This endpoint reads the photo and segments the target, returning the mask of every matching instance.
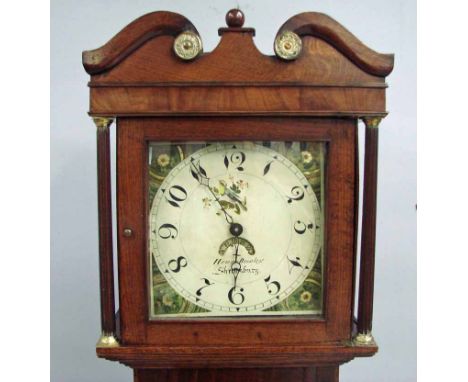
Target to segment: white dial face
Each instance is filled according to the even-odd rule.
[[[221,144],[217,143],[194,153],[180,163],[168,174],[154,198],[149,217],[150,229],[149,249],[153,259],[171,287],[184,298],[216,315],[255,315],[285,299],[303,283],[315,263],[321,247],[322,227],[320,205],[308,181],[297,167],[282,155],[270,149],[251,143]]]

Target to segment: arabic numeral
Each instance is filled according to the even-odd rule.
[[[314,224],[312,223],[306,224],[303,222],[298,220],[298,221],[295,222],[294,227],[295,232],[301,235],[305,233],[307,230],[307,229],[311,230],[314,228]]]
[[[210,282],[208,279],[204,278],[201,279],[203,280],[205,285],[200,288],[196,291],[196,294],[199,298],[202,294],[202,290],[205,288],[214,284],[214,282]]]
[[[301,264],[301,259],[298,257],[292,258],[291,260],[288,256],[287,258],[288,262],[288,268],[289,274],[291,274],[293,270],[293,269],[298,268],[305,270],[308,270],[309,268],[307,265],[305,266]]]
[[[226,168],[227,170],[232,162],[235,168],[239,171],[244,171],[243,163],[245,162],[246,157],[245,153],[238,151],[240,152],[233,152],[229,157],[226,153],[223,161]]]
[[[165,223],[160,226],[158,230],[158,235],[163,239],[167,239],[169,238],[174,239],[178,236],[178,232],[177,228],[173,225],[169,223]]]
[[[240,305],[245,301],[244,290],[243,288],[232,287],[229,291],[228,294],[228,298],[230,302],[234,305]]]
[[[288,195],[287,197],[287,201],[288,203],[292,203],[294,201],[298,201],[303,199],[304,197],[304,193],[303,189],[299,186],[295,186],[291,189],[289,197]]]
[[[179,208],[180,206],[180,202],[181,202],[185,201],[187,197],[187,192],[182,186],[176,185],[170,187],[165,196],[166,199],[169,204],[175,207]],[[165,192],[165,190],[162,191]]]
[[[177,273],[183,268],[185,268],[188,264],[186,258],[182,256],[181,256],[176,259],[170,260],[168,263],[168,267],[172,272]]]
[[[264,279],[264,280],[269,294],[274,295],[278,294],[281,289],[281,286],[279,282],[277,281],[270,281],[271,279],[271,275]]]

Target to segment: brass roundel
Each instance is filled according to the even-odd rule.
[[[275,39],[274,48],[275,52],[277,56],[285,60],[293,60],[297,58],[301,52],[302,48],[302,42],[300,37],[295,33],[291,31],[284,31]]]
[[[190,31],[186,31],[178,35],[175,40],[173,48],[176,55],[180,58],[184,60],[191,60],[197,57],[203,50],[201,38],[195,33]]]

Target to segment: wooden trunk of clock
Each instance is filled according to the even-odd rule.
[[[183,16],[169,12],[153,12],[134,21],[101,48],[83,53],[83,65],[91,77],[90,113],[98,128],[98,174],[102,336],[96,348],[99,357],[120,362],[134,368],[134,382],[167,381],[296,381],[321,382],[338,381],[338,367],[356,357],[372,356],[378,350],[371,334],[376,212],[378,124],[385,115],[385,77],[393,69],[393,56],[376,53],[364,45],[337,22],[325,15],[311,12],[292,17],[279,30],[275,40],[275,56],[264,56],[253,44],[254,29],[243,27],[243,14],[233,9],[226,18],[229,27],[220,29],[221,41],[212,53],[201,54],[201,40],[194,26]],[[324,254],[320,280],[322,293],[320,314],[245,315],[165,316],[152,315],[150,243],[150,211],[148,161],[150,145],[159,142],[178,144],[197,142],[220,144],[228,142],[315,142],[324,146],[326,160],[323,169],[323,237],[321,250]],[[117,247],[119,311],[115,313],[113,265],[109,128],[115,117],[116,121],[117,149]],[[360,258],[357,247],[359,190],[358,119],[363,119],[366,126],[362,232]],[[359,287],[358,316],[354,317],[355,285]],[[176,208],[185,199],[187,192],[171,202]],[[358,257],[360,262],[360,278],[356,274]]]
[[[134,370],[134,382],[157,382],[161,381],[180,382],[255,382],[259,381],[278,382],[338,382],[339,370],[337,366],[325,366],[323,367],[285,368],[259,368],[215,369],[160,369],[156,370],[138,369]]]

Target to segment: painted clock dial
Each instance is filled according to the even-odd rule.
[[[264,146],[247,143],[217,143],[195,152],[183,160],[168,173],[154,197],[149,216],[149,249],[153,260],[170,286],[183,298],[215,315],[257,315],[284,300],[302,284],[312,269],[321,249],[322,237],[321,208],[316,195],[303,173],[286,157]]]

